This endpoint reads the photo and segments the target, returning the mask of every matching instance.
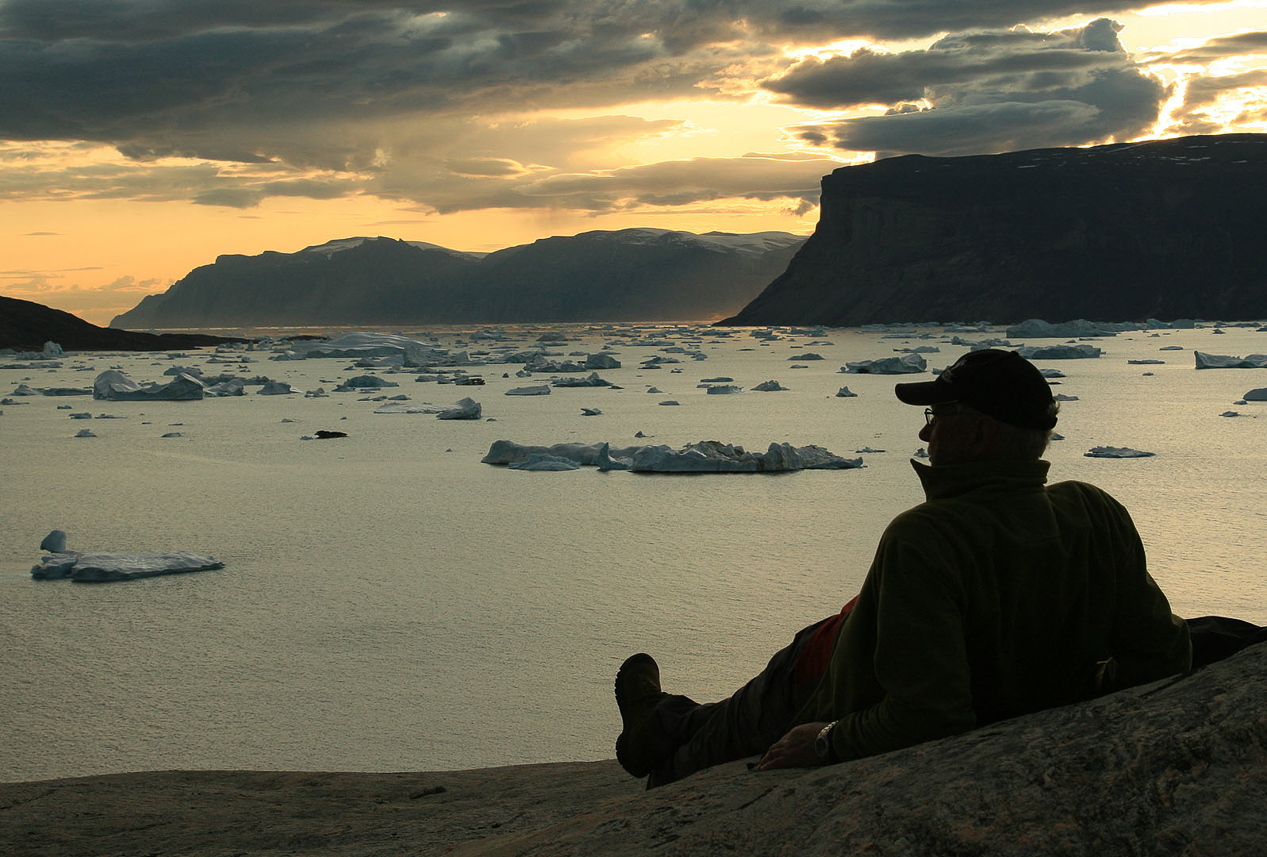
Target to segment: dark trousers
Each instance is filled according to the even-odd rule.
[[[817,685],[802,669],[798,677],[797,662],[818,627],[839,617],[829,617],[797,632],[790,645],[776,653],[763,671],[727,699],[702,705],[683,695],[665,695],[655,710],[663,734],[678,748],[648,777],[648,788],[663,785],[715,765],[763,753],[795,724],[793,720]],[[1267,641],[1267,628],[1232,618],[1210,616],[1187,620],[1193,644],[1193,669],[1221,660],[1249,645]]]
[[[670,695],[663,698],[655,710],[661,729],[679,747],[648,779],[648,788],[666,784],[708,767],[763,753],[794,725],[793,718],[806,702],[815,685],[814,681],[798,681],[796,666],[801,652],[819,626],[836,617],[830,617],[799,631],[790,644],[773,656],[764,670],[727,699],[702,705],[685,696]]]

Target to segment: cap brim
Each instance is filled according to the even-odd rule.
[[[944,383],[939,378],[929,382],[901,383],[895,385],[895,394],[900,401],[910,405],[921,405],[925,406],[955,401],[957,397],[948,384]]]

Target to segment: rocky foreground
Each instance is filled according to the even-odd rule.
[[[887,755],[820,769],[751,774],[740,761],[647,793],[612,761],[552,764],[444,773],[329,773],[163,772],[0,784],[0,854],[27,855],[405,855],[836,854],[969,855],[1262,855],[1267,845],[1267,654],[1267,643],[1181,678],[1148,685],[1084,704],[1045,712]]]

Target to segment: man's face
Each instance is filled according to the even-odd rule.
[[[977,414],[963,413],[955,402],[931,406],[932,418],[919,433],[919,438],[926,443],[930,463],[936,465],[959,464],[975,459],[979,449],[983,417]]]

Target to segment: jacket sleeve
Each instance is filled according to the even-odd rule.
[[[1128,512],[1115,501],[1111,501],[1123,532],[1123,549],[1118,559],[1112,627],[1108,643],[1109,660],[1100,672],[1099,691],[1106,693],[1168,677],[1188,670],[1191,665],[1191,646],[1187,622],[1172,613],[1168,600],[1147,570],[1144,548]]]
[[[955,574],[913,543],[893,531],[902,529],[891,525],[880,543],[871,572],[876,576],[874,674],[881,691],[878,704],[846,715],[832,732],[834,749],[841,759],[853,759],[890,751],[969,730],[977,724],[972,705],[969,668],[963,626],[967,597]]]

